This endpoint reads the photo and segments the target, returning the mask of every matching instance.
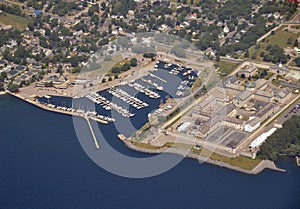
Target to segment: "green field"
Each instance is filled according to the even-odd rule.
[[[221,77],[224,77],[230,74],[239,64],[237,63],[222,61],[216,62],[218,61],[214,61],[214,65],[218,68],[219,68],[218,71]]]
[[[7,25],[11,25],[15,26],[20,30],[25,30],[25,29],[30,21],[30,20],[24,17],[8,14],[6,13],[2,13],[4,14],[0,14],[0,23]]]
[[[264,52],[268,54],[266,47],[268,44],[277,45],[281,48],[291,47],[291,48],[295,47],[293,45],[295,40],[300,36],[300,34],[298,33],[284,31],[284,28],[286,28],[286,26],[281,26],[275,33],[275,35],[270,35],[265,39],[266,41],[264,42],[260,42],[253,46],[249,49],[249,55],[250,53],[249,59],[251,59],[252,54],[255,53],[256,53],[256,60],[261,61],[263,61],[263,59],[264,58],[260,57],[261,52]],[[290,36],[292,39],[292,44],[290,45],[286,44]],[[260,46],[258,49],[258,45],[260,45]]]
[[[211,160],[218,161],[234,166],[247,170],[251,170],[255,168],[261,161],[261,160],[257,158],[253,160],[253,159],[244,156],[240,156],[233,158],[227,157],[216,153],[212,153],[212,152],[203,148],[198,150],[199,149],[196,149],[190,145],[178,143],[167,143],[163,146],[162,147],[158,147],[148,144],[136,142],[132,142],[135,146],[146,149],[155,150],[165,147],[170,147],[183,149],[187,149],[191,150],[192,153],[203,156],[204,157],[209,157]]]
[[[240,156],[235,158],[229,158],[215,153],[214,152],[210,158],[210,159],[223,162],[229,164],[233,166],[236,166],[246,170],[251,170],[255,168],[261,161],[261,160],[257,158],[253,160],[253,159],[244,156]]]

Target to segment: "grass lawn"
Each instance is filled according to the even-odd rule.
[[[283,30],[286,26],[281,26],[275,33],[275,35],[270,35],[267,37],[265,42],[260,42],[253,46],[249,49],[249,55],[250,53],[249,59],[251,59],[252,54],[256,53],[256,60],[261,61],[263,61],[263,59],[264,58],[260,57],[261,52],[266,52],[264,53],[268,54],[268,52],[266,49],[266,47],[268,44],[277,45],[281,48],[284,48],[289,47],[293,48],[294,46],[293,47],[294,42],[300,35],[299,33],[287,32]],[[290,45],[286,44],[290,36],[292,39],[292,44]],[[260,46],[260,47],[257,46],[261,45]]]
[[[195,82],[191,88],[191,90],[193,90],[200,87],[202,84],[202,79],[200,78],[198,78]]]
[[[235,166],[239,167],[246,170],[251,170],[255,168],[261,161],[261,160],[257,158],[253,160],[253,159],[244,156],[240,156],[235,158],[232,158],[226,157],[215,153],[214,152],[210,158],[210,159],[219,161]]]
[[[126,63],[130,65],[130,61],[128,59],[124,59],[120,61],[114,65],[113,65],[109,71],[109,74],[112,75],[115,73],[112,73],[112,69],[116,67],[120,68]]]
[[[7,25],[11,25],[15,26],[20,30],[25,30],[25,29],[30,21],[29,19],[24,17],[13,15],[6,13],[2,13],[4,14],[0,14],[0,23]]]
[[[135,146],[147,149],[156,150],[165,147],[169,147],[187,149],[191,149],[192,153],[203,156],[204,157],[208,157],[212,160],[218,161],[234,166],[247,170],[251,170],[255,168],[261,161],[261,160],[257,158],[253,160],[253,159],[243,156],[239,156],[235,158],[232,158],[221,155],[202,148],[203,149],[195,149],[192,145],[177,143],[166,143],[164,146],[160,147],[155,146],[148,144],[136,142],[132,142]]]
[[[214,65],[217,66],[218,66],[219,69],[218,70],[220,74],[221,77],[224,77],[230,74],[239,64],[237,63],[228,62],[224,61],[218,61],[220,62],[214,61]]]
[[[258,73],[257,74],[259,77],[261,73],[265,70],[267,71],[267,75],[263,78],[266,80],[268,80],[275,74],[271,72],[267,69],[263,68],[258,68]]]

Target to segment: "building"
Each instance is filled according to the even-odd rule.
[[[234,95],[234,96],[238,94],[244,90],[244,87],[242,86],[237,85],[233,84],[228,84],[224,87],[225,89],[225,91],[227,95]]]
[[[268,81],[264,79],[258,79],[258,81],[257,79],[255,83],[256,85],[256,89],[261,90],[265,90],[268,86]]]
[[[278,65],[270,67],[270,72],[276,73],[281,75],[285,75],[289,73],[290,69],[286,67],[281,64],[279,65]],[[300,49],[298,49],[299,51],[300,54]]]
[[[269,91],[267,91],[257,90],[254,94],[254,99],[257,100],[265,102],[270,102],[272,101],[274,97],[274,93]]]
[[[261,121],[263,121],[267,119],[271,116],[276,113],[280,110],[280,107],[271,103],[268,104],[258,111],[255,115],[256,117],[260,118]]]
[[[192,125],[191,122],[186,122],[182,124],[178,127],[177,131],[178,130],[180,132],[184,132],[185,131]]]
[[[294,51],[295,56],[299,56],[300,54],[300,50],[297,46],[296,48],[295,46]]]
[[[253,92],[247,91],[243,91],[241,92],[236,96],[234,98],[234,104],[237,106],[241,106],[239,107],[245,106],[246,102],[251,99],[252,93]]]
[[[244,69],[243,67],[239,73],[240,75],[244,74],[246,76],[244,77],[249,77],[249,76],[253,77],[256,73],[257,75],[258,69],[258,67],[256,65],[250,64],[247,66],[244,67]]]
[[[247,122],[244,127],[245,131],[251,133],[253,132],[260,127],[261,124],[260,119],[261,118],[254,118],[252,119],[247,121]]]
[[[245,90],[250,91],[254,91],[256,88],[256,83],[254,82],[246,82],[245,85]]]
[[[274,91],[274,100],[280,103],[284,103],[288,101],[291,97],[292,96],[292,92],[288,89],[287,88],[283,90],[280,90]]]
[[[237,129],[242,130],[244,129],[244,122],[243,120],[231,117],[226,117],[222,122],[223,125]]]
[[[211,117],[212,116],[208,113],[200,110],[199,111],[195,111],[192,113],[192,117],[194,118],[198,118],[205,121],[209,120]]]
[[[269,131],[262,134],[253,141],[251,143],[249,146],[251,150],[253,150],[257,148],[263,144],[263,142],[277,130],[277,128],[273,128],[269,130]]]

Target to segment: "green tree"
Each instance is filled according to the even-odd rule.
[[[300,68],[300,57],[296,57],[298,58],[294,58],[296,59],[294,60],[298,68],[299,66]]]
[[[11,83],[8,85],[8,90],[14,93],[19,91],[19,86],[17,84]]]
[[[244,58],[249,58],[250,55],[248,54],[250,54],[248,49],[247,51],[246,51],[244,56],[246,57]]]
[[[131,60],[130,58],[130,66],[135,67],[137,66],[137,59],[136,58],[132,58]]]
[[[299,46],[299,43],[297,38],[294,43],[294,46],[297,47]]]

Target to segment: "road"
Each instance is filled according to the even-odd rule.
[[[17,5],[21,7],[25,5],[25,3],[18,2],[7,0],[0,0],[0,2],[3,2],[4,3]]]

